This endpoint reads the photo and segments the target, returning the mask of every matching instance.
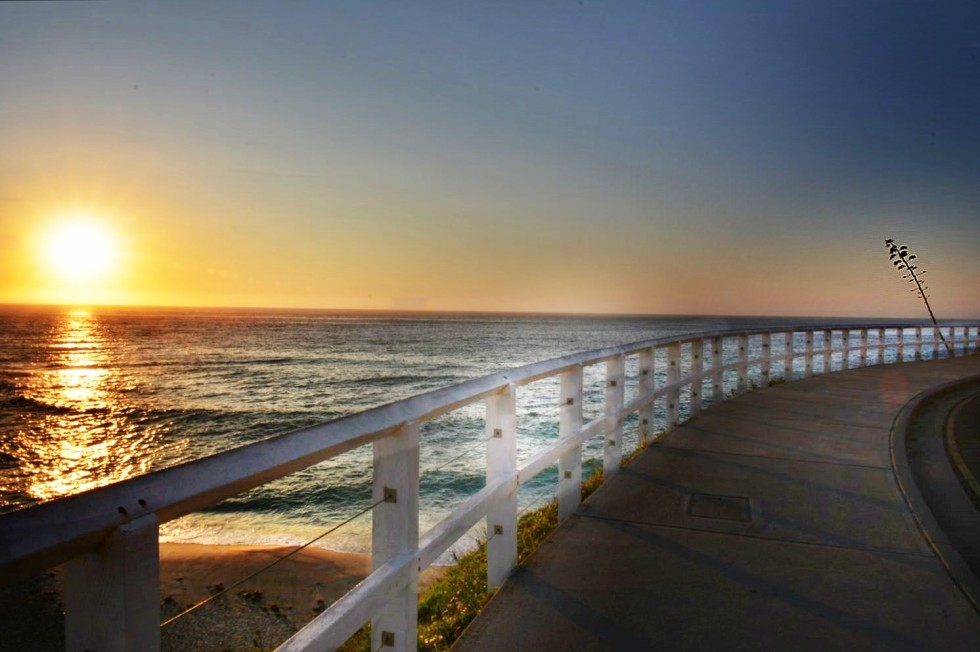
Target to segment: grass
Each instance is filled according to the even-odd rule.
[[[476,548],[456,558],[456,563],[420,597],[418,609],[418,651],[433,652],[448,650],[494,594],[487,590],[487,542],[482,540]],[[558,526],[558,503],[553,499],[547,505],[521,515],[518,521],[518,564],[522,564]],[[601,463],[585,464],[583,471],[589,474],[582,484],[581,495],[583,500],[590,495],[603,483]],[[344,652],[370,652],[370,623],[360,630],[339,649]],[[644,446],[639,446],[623,463],[631,461]]]

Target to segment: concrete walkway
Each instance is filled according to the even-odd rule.
[[[960,378],[980,375],[980,356],[966,358],[863,368],[778,386],[723,403],[693,419],[638,456],[584,503],[504,586],[458,642],[453,650],[945,650],[980,651],[980,616],[934,552],[897,484],[889,433],[902,407],[919,392]]]

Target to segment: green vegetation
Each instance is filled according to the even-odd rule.
[[[423,651],[443,651],[450,647],[493,595],[487,588],[487,543],[483,540],[476,548],[456,558],[456,563],[420,597],[418,612],[418,650]],[[518,521],[518,563],[522,565],[534,551],[558,526],[558,507],[556,499],[542,507],[521,515]],[[600,461],[591,461],[583,466],[582,500],[591,495],[602,483],[603,475]],[[370,651],[370,624],[360,630],[339,649],[345,652]],[[641,449],[641,445],[623,463],[629,463]]]

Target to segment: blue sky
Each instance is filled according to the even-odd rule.
[[[30,225],[68,203],[105,216],[130,244],[129,272],[91,295],[112,302],[330,307],[709,313],[912,315],[922,312],[887,262],[883,238],[907,240],[930,270],[937,309],[960,316],[980,315],[980,173],[980,5],[975,3],[835,2],[398,3],[323,3],[9,4],[0,6],[0,141],[0,215],[8,253],[0,301],[59,296],[28,270]]]

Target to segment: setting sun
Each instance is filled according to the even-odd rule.
[[[117,256],[117,247],[114,236],[104,227],[93,220],[85,219],[78,219],[73,221],[56,225],[51,228],[44,241],[43,257],[45,265],[59,277],[65,280],[78,281],[88,281],[100,279],[112,268]]]

